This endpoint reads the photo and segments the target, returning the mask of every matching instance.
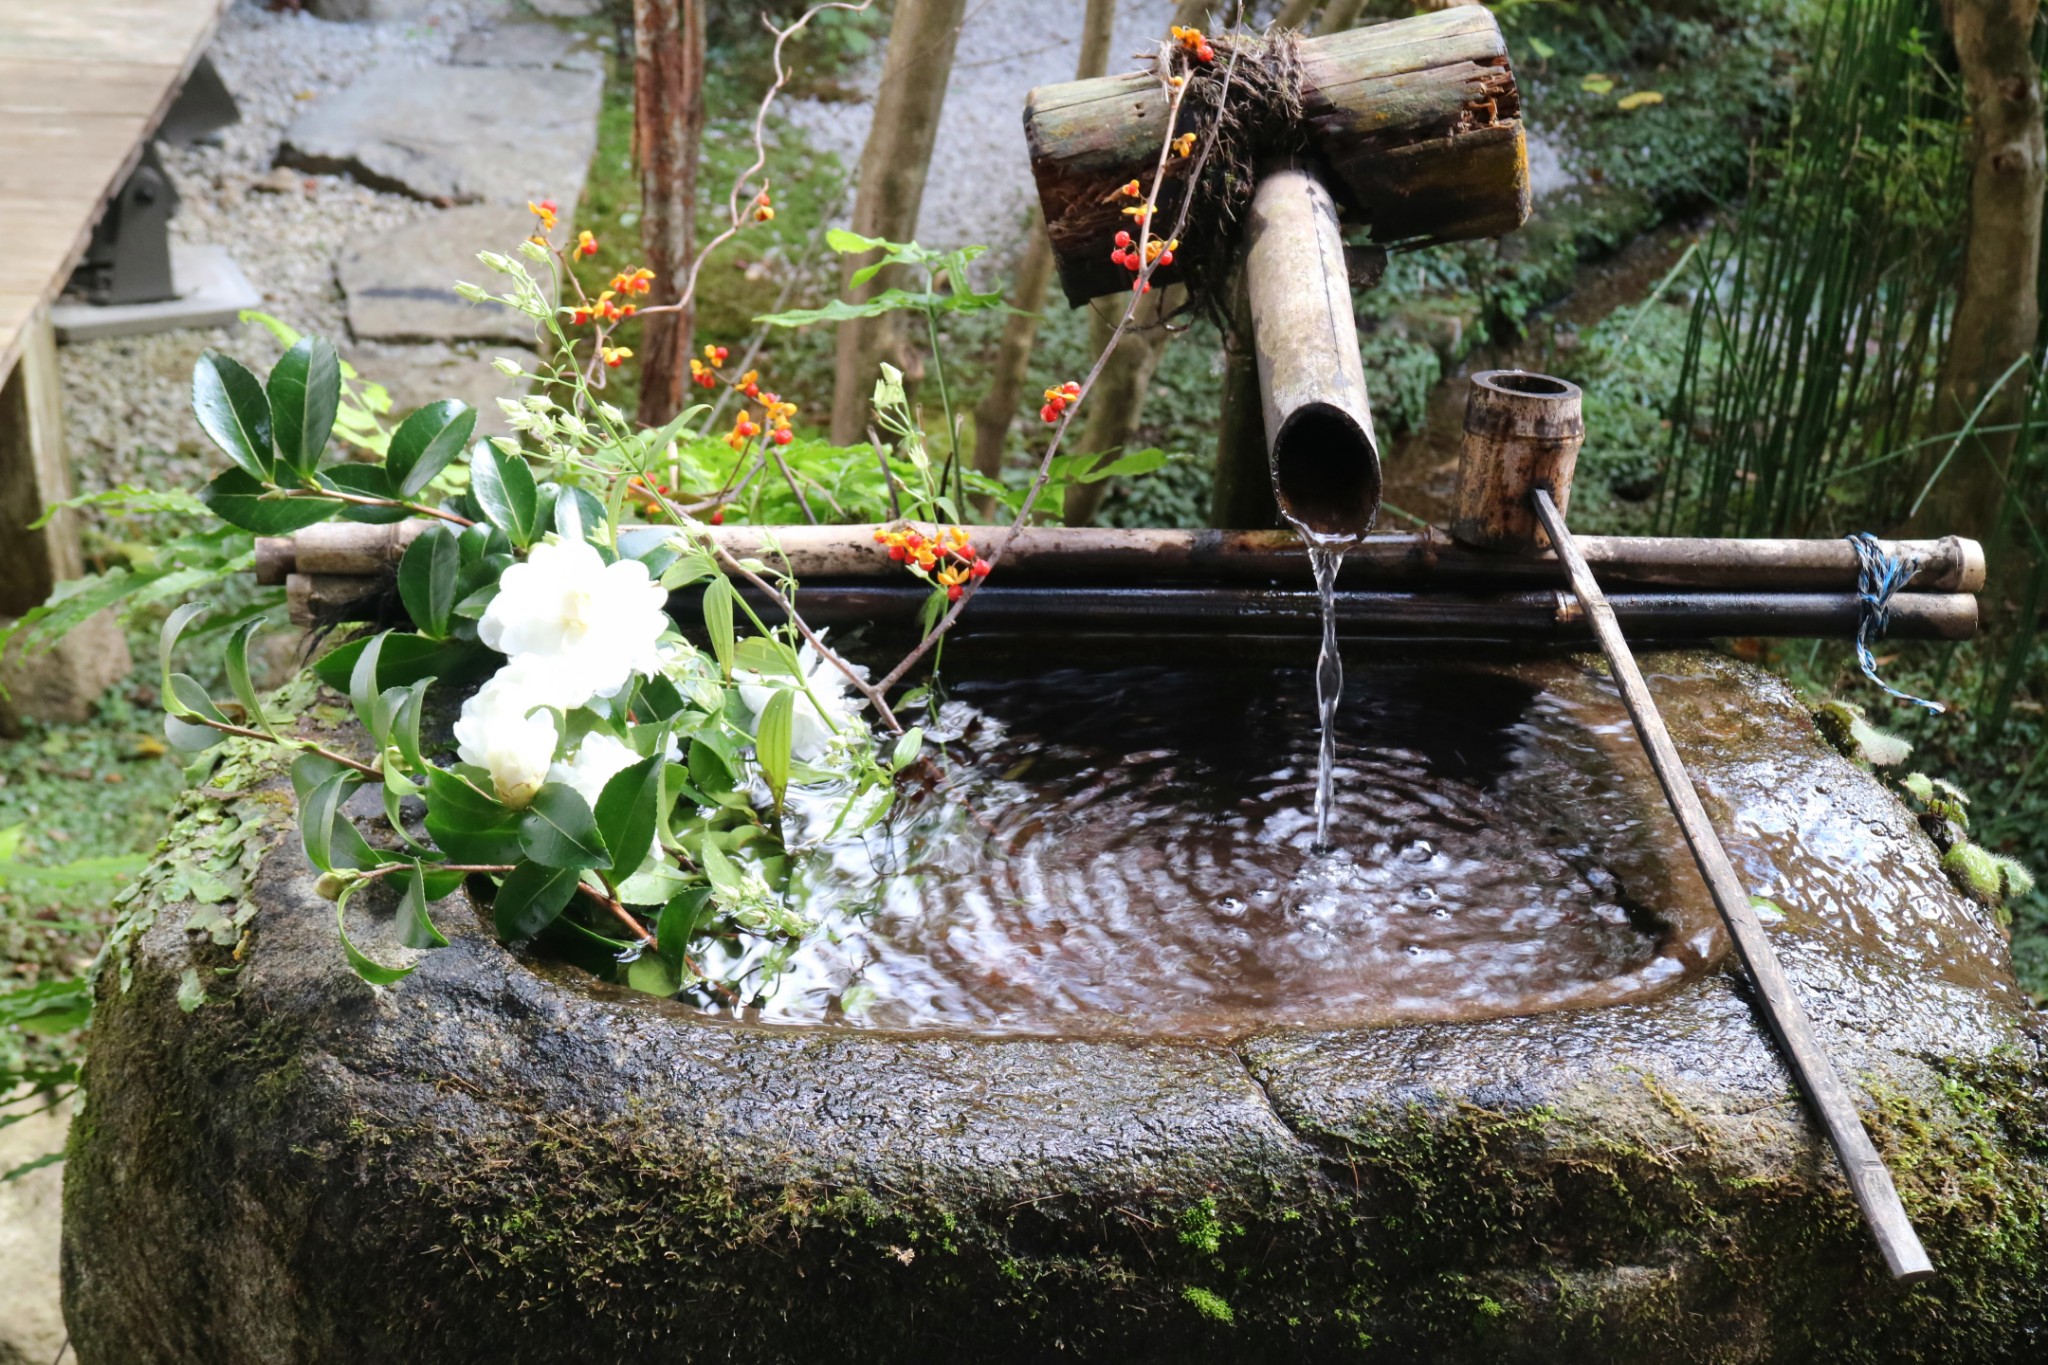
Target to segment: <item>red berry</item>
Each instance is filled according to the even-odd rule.
[[[893,561],[902,562],[907,558],[907,552],[904,546],[899,544],[890,546],[889,551],[889,556]]]
[[[947,596],[949,601],[958,601],[963,594],[963,586],[959,584],[955,584],[947,587]]]
[[[1042,420],[1047,423],[1052,423],[1058,420],[1059,410],[1049,403],[1041,408],[1040,413]]]
[[[985,578],[992,569],[988,560],[976,558],[970,568],[970,573],[977,578]]]
[[[788,428],[780,428],[773,433],[773,439],[776,444],[782,446],[788,446],[793,440],[793,432]]]
[[[1126,248],[1131,245],[1132,239],[1129,231],[1119,231],[1115,234],[1114,241],[1115,246],[1119,248]]]
[[[709,518],[710,523],[714,525],[719,525],[723,523],[724,517],[724,512],[722,507],[713,510]]]
[[[1174,257],[1172,251],[1163,251],[1158,258],[1158,265],[1162,266],[1170,266],[1173,262]]]
[[[1119,249],[1112,252],[1110,258],[1113,264],[1120,266],[1125,266],[1127,262],[1127,257],[1125,252]]]

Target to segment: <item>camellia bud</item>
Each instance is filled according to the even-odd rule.
[[[315,884],[315,893],[327,901],[336,901],[348,888],[353,879],[331,871],[320,875]]]

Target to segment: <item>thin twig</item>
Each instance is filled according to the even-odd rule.
[[[262,731],[211,719],[199,713],[194,712],[174,717],[184,723],[201,725],[225,733],[241,737],[258,739],[278,746],[303,750],[336,762],[368,777],[381,779],[383,775],[378,769],[309,741],[287,739]]]
[[[1062,412],[1058,426],[1015,518],[985,557],[993,569],[1032,513],[1038,497],[1049,478],[1054,460],[1075,415],[1088,397],[1112,353],[1130,327],[1140,298],[1158,262],[1145,259],[1152,217],[1165,177],[1184,88],[1169,84],[1172,68],[1171,47],[1161,44],[1162,84],[1168,84],[1169,98],[1165,137],[1146,204],[1148,212],[1141,217],[1137,250],[1141,266],[1131,298],[1097,360],[1082,382],[1079,397]],[[885,696],[947,633],[987,578],[973,580],[917,646],[876,685]],[[1186,183],[1196,184],[1216,139],[1239,53],[1234,44],[1218,98],[1218,116],[1211,124]],[[1185,195],[1170,240],[1177,240],[1186,223],[1194,196]],[[1242,27],[1242,4],[1236,26]]]

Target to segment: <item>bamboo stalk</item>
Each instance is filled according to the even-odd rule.
[[[1018,531],[998,570],[1003,583],[1072,581],[1093,578],[1106,582],[1185,581],[1308,583],[1311,575],[1299,539],[1290,531],[1030,527]],[[1851,592],[1857,584],[1857,557],[1844,540],[1584,536],[1577,543],[1599,582],[1607,586],[1804,592]],[[1553,553],[1501,554],[1469,550],[1432,534],[1389,533],[1367,537],[1345,560],[1339,585],[1459,589],[1566,586],[1566,572]],[[904,570],[880,552],[872,526],[726,526],[703,532],[738,558],[756,557],[787,566],[798,579],[901,579]],[[280,585],[291,574],[374,576],[392,572],[408,544],[431,523],[411,521],[389,525],[334,522],[307,528],[290,537],[257,540],[257,582]],[[1975,540],[1948,537],[1897,544],[1923,561],[1907,589],[1922,593],[1978,593],[1986,582],[1983,550]],[[976,545],[994,544],[1001,527],[966,527]],[[663,527],[625,533],[661,537]]]
[[[1622,633],[1614,612],[1546,489],[1531,493],[1537,513],[1570,574],[1573,591],[1583,606],[1611,666],[1620,693],[1663,790],[1757,992],[1759,1006],[1793,1074],[1824,1124],[1852,1191],[1894,1278],[1908,1283],[1929,1279],[1935,1273],[1886,1169],[1859,1117],[1855,1104],[1813,1032],[1812,1026],[1751,906],[1750,899],[1703,806]]]

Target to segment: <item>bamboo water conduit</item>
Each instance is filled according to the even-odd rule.
[[[1315,629],[1317,612],[1305,554],[1292,532],[1032,528],[1020,531],[962,620],[962,630],[1021,628],[1035,623],[1074,629],[1286,633]],[[1598,581],[1615,592],[1613,609],[1638,637],[1698,639],[1721,635],[1848,637],[1857,624],[1857,560],[1848,542],[1831,540],[1730,540],[1588,536],[1577,543]],[[1426,533],[1373,536],[1347,555],[1339,584],[1339,618],[1348,633],[1588,640],[1591,626],[1570,592],[1566,569],[1552,552],[1510,554],[1473,550]],[[926,590],[879,550],[870,526],[707,527],[705,531],[731,553],[786,567],[802,586],[799,607],[819,624],[913,619]],[[381,526],[336,522],[256,543],[257,581],[287,586],[295,621],[335,620],[387,584],[406,547],[429,523],[418,521]],[[1985,561],[1976,542],[1950,537],[1904,544],[1923,561],[1909,587],[1894,599],[1891,636],[1906,639],[1963,639],[1973,635]],[[972,527],[969,533],[985,548],[999,542],[1001,527]],[[658,538],[661,527],[630,534]]]
[[[1636,731],[1756,991],[1759,1006],[1797,1082],[1821,1118],[1855,1198],[1895,1279],[1908,1284],[1928,1279],[1935,1273],[1887,1170],[1864,1127],[1852,1099],[1819,1042],[1750,903],[1750,899],[1701,802],[1593,570],[1574,540],[1547,489],[1538,487],[1531,495],[1535,511],[1570,577],[1572,589],[1590,619]]]

